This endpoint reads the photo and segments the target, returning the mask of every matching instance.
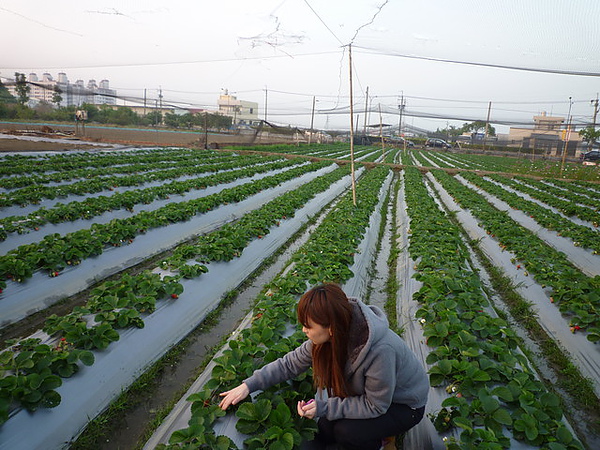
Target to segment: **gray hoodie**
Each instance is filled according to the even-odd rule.
[[[377,417],[387,412],[391,403],[405,404],[416,409],[426,404],[429,387],[428,377],[423,366],[401,337],[389,329],[389,323],[383,311],[375,306],[367,305],[356,299],[350,299],[353,309],[349,347],[349,357],[345,372],[348,385],[354,395],[346,398],[332,397],[327,398],[323,392],[319,392],[316,399],[318,416],[333,420],[344,418],[351,419],[364,419]],[[245,382],[251,392],[264,389],[286,380],[292,379],[310,368],[312,363],[312,341],[307,340],[296,349],[256,371]]]

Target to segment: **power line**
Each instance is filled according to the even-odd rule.
[[[571,70],[537,68],[518,66],[504,65],[478,62],[455,60],[448,59],[410,55],[386,51],[375,48],[360,46],[355,46],[358,48],[371,51],[377,54],[382,54],[387,56],[391,56],[404,58],[449,63],[464,65],[484,67],[506,69],[533,72],[559,74],[568,75],[585,76],[600,77],[600,72],[570,71]]]
[[[308,2],[307,0],[304,0],[305,3],[313,13],[325,27],[332,35],[338,42],[339,44],[343,46],[344,44],[324,21],[314,9]]]
[[[135,67],[160,66],[186,64],[199,64],[208,63],[231,62],[236,62],[250,60],[262,60],[286,58],[287,60],[290,57],[318,56],[330,54],[337,54],[337,51],[324,51],[322,52],[313,52],[295,54],[259,56],[230,58],[224,58],[197,60],[166,61],[162,62],[133,63],[121,64],[96,64],[72,66],[44,66],[43,70],[58,70],[77,69],[100,68],[112,68]],[[20,70],[24,67],[12,67],[0,67],[3,70]],[[28,70],[41,69],[40,67],[27,67]]]

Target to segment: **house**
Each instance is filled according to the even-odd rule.
[[[566,126],[565,117],[549,116],[544,112],[540,115],[533,117],[534,123],[534,128],[529,128],[511,127],[509,131],[509,136],[510,146],[518,146],[524,149],[531,149],[549,156],[561,156],[564,147],[566,135]],[[567,152],[567,156],[575,156],[577,148],[582,143],[582,139],[576,131],[570,131]]]
[[[234,118],[232,123],[236,126],[241,125],[256,125],[260,123],[258,116],[258,103],[241,100],[237,99],[237,97],[229,94],[227,89],[219,96],[218,103],[218,113]]]

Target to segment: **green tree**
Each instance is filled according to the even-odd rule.
[[[154,126],[161,123],[162,117],[161,113],[159,111],[153,110],[148,113],[144,116],[142,118],[140,122],[142,124],[148,126]]]
[[[52,102],[57,106],[61,103],[63,99],[61,95],[62,94],[62,90],[56,84],[53,89],[54,90],[52,98]]]
[[[139,117],[131,108],[125,107],[121,107],[115,110],[108,105],[104,105],[108,112],[108,122],[120,125],[134,125],[139,123]]]
[[[100,111],[98,107],[92,104],[87,103],[83,103],[78,109],[81,109],[87,111],[88,117],[88,121],[91,122],[93,121],[103,123],[102,120],[104,116]]]
[[[11,94],[4,84],[0,81],[0,104],[14,104],[17,102],[15,97]]]
[[[461,135],[463,132],[463,128],[461,127],[456,127],[452,125],[450,125],[450,126],[443,129],[437,129],[435,133],[436,135],[457,136]]]
[[[475,133],[484,132],[486,128],[486,122],[479,120],[469,123],[465,123],[462,128],[462,132],[466,132]],[[496,132],[495,128],[491,125],[488,124],[488,136],[495,136]]]
[[[19,104],[15,105],[15,119],[29,120],[33,119],[35,116],[35,111],[27,106],[22,104]]]
[[[600,140],[600,128],[596,130],[593,126],[588,126],[578,132],[582,139],[587,142],[590,143]]]
[[[25,75],[21,73],[15,72],[15,81],[16,85],[15,86],[18,97],[17,100],[20,105],[24,105],[28,102],[31,89],[25,78]]]
[[[166,113],[164,117],[164,121],[165,125],[171,127],[175,128],[179,128],[180,124],[180,118],[181,117],[176,114],[170,112]]]

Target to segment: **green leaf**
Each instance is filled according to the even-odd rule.
[[[559,427],[556,432],[556,435],[560,442],[566,445],[570,444],[573,440],[573,437],[570,431],[564,426],[559,426]]]
[[[443,383],[444,379],[445,381],[445,376],[441,374],[431,373],[430,374],[430,385],[433,386],[438,386]]]
[[[277,450],[292,450],[294,446],[294,440],[292,434],[288,432],[283,434],[278,441],[270,445],[268,449]]]
[[[471,432],[473,431],[473,426],[471,420],[465,417],[459,416],[454,418],[453,417],[452,421],[455,425],[468,431]]]
[[[46,408],[53,408],[57,406],[61,403],[61,396],[56,391],[52,390],[53,391],[48,391],[44,393],[43,397],[40,403],[40,405]]]
[[[490,396],[484,396],[480,398],[483,409],[485,413],[490,414],[497,410],[499,407],[499,402],[494,398]]]
[[[270,400],[266,399],[261,399],[254,403],[246,403],[242,404],[236,413],[238,417],[246,420],[263,421],[267,419],[272,409],[272,405]]]
[[[42,393],[37,390],[35,390],[30,392],[26,395],[22,397],[22,401],[33,404],[35,404],[41,401],[42,397]]]
[[[171,436],[169,440],[169,444],[175,444],[188,442],[192,441],[196,437],[201,437],[205,430],[204,426],[195,425],[188,428],[180,430],[175,431]]]
[[[478,347],[474,346],[466,348],[465,348],[460,351],[461,355],[471,357],[475,357],[479,356],[480,352]]]
[[[470,378],[474,381],[487,381],[491,380],[491,379],[490,375],[486,372],[481,370],[478,370],[474,372],[474,374]]]
[[[68,378],[72,376],[75,372],[76,370],[74,365],[70,364],[65,364],[67,365],[62,365],[58,368],[57,372],[60,377],[64,378]]]
[[[243,434],[250,435],[255,433],[259,428],[261,424],[260,422],[243,419],[239,419],[236,424],[236,430]]]
[[[500,409],[495,410],[492,416],[496,421],[504,425],[508,426],[512,425],[512,418],[510,414],[507,410],[503,408],[498,408]]]
[[[269,416],[270,421],[273,425],[282,427],[283,428],[287,427],[291,421],[291,412],[289,407],[284,403],[280,403],[275,410],[273,410]]]
[[[79,356],[80,361],[84,364],[84,365],[89,366],[93,365],[95,361],[95,358],[93,353],[89,351],[82,351]]]
[[[527,427],[525,431],[525,433],[527,437],[530,441],[533,441],[538,437],[539,433],[537,426],[535,427]]]
[[[44,377],[42,382],[40,385],[40,389],[45,391],[48,390],[52,390],[57,388],[61,386],[62,385],[62,381],[60,377],[55,375],[49,375]]]
[[[452,369],[452,363],[450,360],[444,359],[445,360],[440,360],[437,365],[439,369],[442,374],[447,375],[451,373]]]
[[[513,397],[511,390],[504,386],[500,386],[495,388],[491,391],[491,395],[495,395],[497,396],[502,400],[506,402],[510,402],[514,401],[514,395]]]
[[[542,394],[540,398],[540,402],[544,407],[551,408],[556,408],[560,407],[560,401],[558,397],[554,394],[547,392],[543,394]]]
[[[274,440],[279,439],[282,434],[283,434],[283,430],[281,427],[277,426],[272,426],[267,429],[263,435],[265,439],[270,440]]]

